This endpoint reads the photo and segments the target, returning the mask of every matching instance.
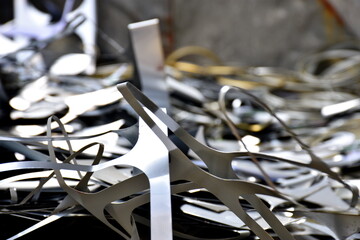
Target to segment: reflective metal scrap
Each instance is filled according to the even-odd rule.
[[[15,224],[0,233],[0,238],[16,239],[26,235],[31,236],[63,220],[89,218],[97,220],[124,239],[161,239],[346,239],[354,239],[359,235],[358,168],[360,163],[357,92],[347,84],[358,82],[358,50],[334,49],[303,58],[295,71],[263,67],[204,66],[178,60],[188,54],[195,53],[210,58],[216,65],[221,63],[214,53],[198,48],[190,48],[171,56],[166,68],[168,88],[163,87],[160,97],[146,92],[155,87],[146,82],[143,93],[130,83],[120,83],[128,74],[129,64],[118,65],[108,77],[98,79],[94,76],[62,76],[57,70],[25,85],[11,101],[14,122],[0,133],[0,150],[3,156],[0,166],[0,216],[24,221],[26,226]],[[145,79],[151,71],[158,84],[164,84],[158,59],[149,65],[137,62]],[[320,70],[320,63],[329,59],[336,63]],[[168,113],[162,110],[164,106],[172,108]],[[162,235],[161,229],[166,229],[166,235]],[[32,121],[29,125],[24,124],[25,120]],[[42,106],[47,110],[38,113]],[[46,109],[53,104],[58,107]],[[25,127],[33,132],[24,132]],[[92,232],[87,225],[86,232]]]

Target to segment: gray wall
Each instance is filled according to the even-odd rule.
[[[150,0],[146,1],[134,0],[108,0],[99,2],[99,22],[101,29],[117,42],[127,47],[126,25],[132,21],[148,19],[154,17],[160,17],[164,34],[164,46],[167,52],[182,46],[197,45],[210,48],[222,58],[227,64],[258,66],[281,66],[291,68],[298,57],[305,53],[313,51],[336,40],[343,39],[348,36],[336,23],[332,25],[333,34],[329,36],[325,21],[323,7],[317,0],[175,0]],[[345,20],[352,33],[360,33],[360,29],[358,26],[358,10],[360,10],[360,0],[330,0]],[[104,40],[98,39],[103,53],[115,51]]]
[[[204,46],[214,50],[218,54],[227,61],[243,65],[262,65],[271,66],[276,65],[287,66],[291,66],[295,58],[302,52],[316,48],[322,44],[324,37],[322,26],[322,19],[319,13],[319,5],[313,0],[308,1],[298,0],[237,0],[215,1],[202,0],[190,1],[186,4],[182,4],[185,1],[177,0],[175,15],[176,28],[176,46],[184,46],[193,44]]]

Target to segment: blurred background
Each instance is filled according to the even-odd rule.
[[[217,54],[228,64],[251,66],[278,66],[292,68],[298,57],[305,53],[312,52],[330,44],[347,39],[357,39],[360,33],[358,25],[360,2],[356,0],[247,0],[229,0],[225,1],[211,0],[184,1],[180,0],[151,0],[147,1],[133,0],[108,0],[104,1],[97,1],[97,46],[102,58],[117,58],[120,51],[128,46],[127,24],[153,18],[160,18],[165,54],[183,46],[194,45],[206,47],[212,50]],[[62,7],[65,2],[60,0],[44,1],[31,1],[39,9],[47,8],[52,14],[55,21],[61,15]],[[1,23],[5,22],[12,18],[12,0],[2,0],[0,9]],[[82,2],[78,0],[74,5],[77,6]]]

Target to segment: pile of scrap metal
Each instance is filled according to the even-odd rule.
[[[183,239],[359,239],[360,226],[358,198],[360,156],[358,123],[360,119],[359,113],[358,84],[360,73],[360,47],[353,43],[338,45],[305,57],[299,61],[295,70],[261,67],[244,67],[224,66],[215,54],[201,47],[186,47],[176,51],[164,59],[157,19],[129,24],[133,55],[125,62],[103,65],[96,64],[95,45],[95,0],[86,0],[77,10],[73,10],[74,1],[67,0],[62,16],[57,23],[52,23],[24,1],[16,1],[19,14],[14,21],[0,28],[1,111],[0,153],[0,215],[2,226],[1,239],[66,237],[77,238],[91,237],[113,239],[154,239],[158,240]],[[72,34],[78,34],[84,46],[83,51],[63,54],[52,60],[46,58],[44,49],[50,44]],[[197,55],[210,61],[209,66],[183,60],[189,55]]]

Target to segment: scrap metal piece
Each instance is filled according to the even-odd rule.
[[[151,158],[157,161],[149,161],[148,169],[144,169],[143,163],[141,170],[149,177],[150,185],[151,231],[151,238],[154,239],[172,240],[172,234],[171,197],[170,185],[168,152],[162,143],[151,130],[147,128],[142,120],[140,119],[138,144],[142,146],[138,151],[141,152],[148,150],[154,154]],[[158,19],[129,24],[128,27],[130,33],[135,59],[135,64],[137,68],[143,92],[151,99],[166,110],[170,108],[170,103],[167,90],[167,86],[165,81],[164,66],[164,60]],[[163,132],[167,135],[167,129],[166,125],[162,125]],[[159,124],[164,124],[158,120],[154,120]],[[150,141],[153,144],[149,145]],[[159,222],[163,224],[156,224]]]
[[[0,33],[10,37],[14,37],[16,41],[24,46],[30,43],[32,39],[43,40],[50,39],[66,29],[67,25],[75,18],[81,14],[85,19],[80,26],[75,29],[75,31],[79,36],[84,46],[84,53],[91,57],[90,63],[85,72],[88,74],[94,74],[96,67],[96,26],[97,22],[96,11],[96,0],[84,0],[79,7],[72,11],[75,1],[76,0],[66,0],[62,13],[61,19],[57,22],[53,24],[51,22],[51,17],[47,14],[43,13],[30,4],[27,0],[15,0],[14,16],[15,15],[14,21],[0,28]]]
[[[135,58],[143,93],[155,102],[160,107],[169,109],[170,107],[166,84],[164,80],[165,76],[163,69],[164,69],[164,60],[161,42],[161,37],[159,29],[159,19],[153,19],[151,20],[129,24],[128,27],[131,34],[131,40],[133,47]]]
[[[352,99],[354,100],[349,100],[347,101],[329,105],[322,107],[321,112],[322,116],[327,117],[331,117],[338,114],[341,114],[349,112],[358,110],[360,107],[360,99]]]

